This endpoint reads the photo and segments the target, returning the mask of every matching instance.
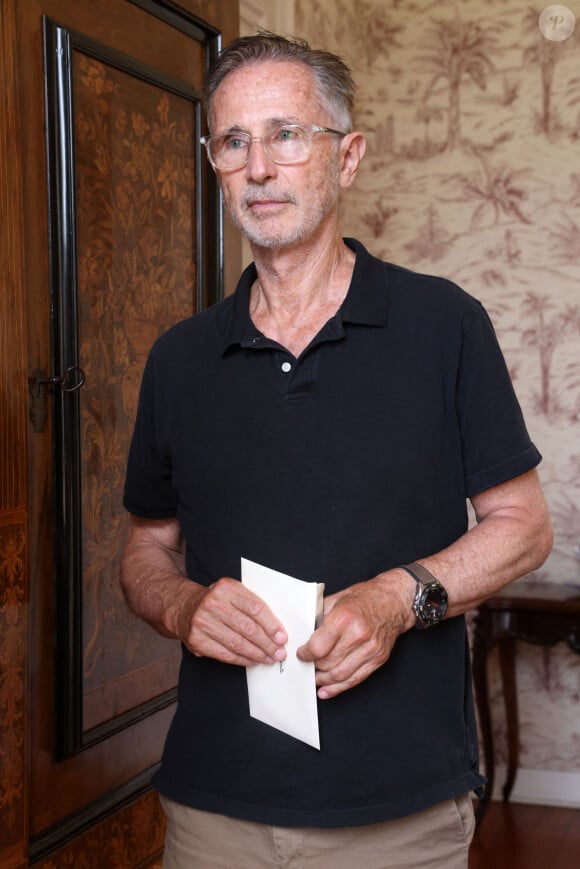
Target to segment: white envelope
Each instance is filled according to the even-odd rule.
[[[259,664],[246,668],[251,716],[320,750],[314,663],[301,662],[296,656],[296,650],[308,640],[322,617],[324,584],[302,581],[243,558],[241,562],[241,582],[257,595],[262,598],[284,626],[288,636],[287,657],[281,664],[275,663],[271,665]]]

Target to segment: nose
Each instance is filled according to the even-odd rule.
[[[261,138],[253,138],[249,145],[248,158],[245,169],[247,180],[261,182],[276,175],[276,165],[268,156],[264,148]]]

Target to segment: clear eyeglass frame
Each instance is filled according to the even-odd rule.
[[[208,158],[214,169],[221,171],[235,171],[245,166],[249,160],[250,147],[253,142],[260,141],[268,158],[277,165],[294,165],[307,161],[310,155],[314,134],[327,133],[345,137],[347,133],[323,126],[298,124],[285,124],[273,128],[262,136],[252,137],[249,133],[240,131],[218,135],[209,135],[200,138],[200,143],[205,146]],[[295,154],[276,153],[274,145],[278,138],[285,133],[295,134],[294,142],[300,144],[299,153]],[[237,140],[241,141],[245,147],[228,151],[229,158],[224,160],[220,150],[228,141],[233,142]]]

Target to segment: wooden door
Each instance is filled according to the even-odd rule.
[[[205,130],[198,93],[209,58],[238,32],[236,0],[74,0],[2,0],[1,45],[7,93],[0,118],[0,135],[6,146],[0,173],[10,196],[0,199],[5,261],[11,270],[2,292],[1,374],[0,412],[8,413],[0,458],[0,592],[0,645],[0,865],[144,867],[160,852],[163,831],[159,808],[149,785],[173,710],[179,649],[128,614],[118,584],[118,566],[126,520],[121,504],[124,467],[144,361],[154,339],[174,322],[211,303],[234,284],[239,267],[239,246],[228,228],[224,233],[217,189],[200,151],[199,137]]]

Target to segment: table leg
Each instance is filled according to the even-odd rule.
[[[500,666],[503,688],[507,727],[508,764],[506,781],[503,790],[503,798],[507,803],[511,793],[519,764],[519,724],[515,660],[515,640],[511,638],[503,638],[498,641]]]
[[[489,626],[486,612],[480,612],[475,620],[473,639],[473,660],[472,664],[475,695],[483,744],[483,752],[487,782],[484,789],[484,793],[476,812],[476,820],[478,827],[487,811],[493,790],[495,765],[494,758],[493,736],[489,704],[489,695],[487,665],[488,654],[491,647]]]

